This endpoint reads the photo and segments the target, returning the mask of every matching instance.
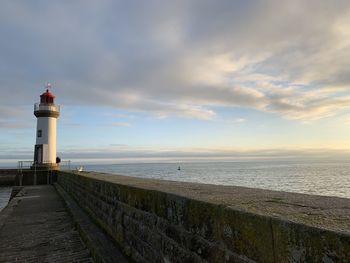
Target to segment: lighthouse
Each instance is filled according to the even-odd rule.
[[[60,113],[60,107],[54,103],[55,96],[53,94],[50,90],[51,86],[49,83],[46,87],[46,91],[40,96],[40,103],[34,103],[34,114],[37,119],[36,138],[36,142],[34,150],[34,162],[33,167],[41,169],[57,169],[58,167],[56,160],[56,123]]]

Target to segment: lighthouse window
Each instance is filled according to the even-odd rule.
[[[37,133],[37,137],[42,137],[42,130],[38,130]]]

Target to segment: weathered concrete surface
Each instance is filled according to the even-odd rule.
[[[350,257],[350,199],[326,197],[235,187],[164,181],[96,173],[75,173],[59,172],[58,182],[99,224],[107,232],[123,247],[124,252],[132,257],[135,261],[152,262],[291,262],[347,262]]]
[[[121,252],[119,248],[115,246],[115,243],[111,237],[110,237],[101,229],[95,224],[93,223],[89,217],[77,204],[58,184],[55,184],[55,188],[63,199],[68,210],[72,216],[75,223],[82,238],[87,245],[89,249],[92,253],[92,256],[96,262],[113,263],[113,262],[124,263],[129,262]]]
[[[0,262],[93,262],[90,256],[90,253],[82,241],[69,215],[66,210],[62,201],[56,192],[53,186],[29,186],[23,188],[11,201],[7,207],[0,213]]]

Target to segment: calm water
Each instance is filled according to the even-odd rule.
[[[11,192],[11,187],[0,187],[0,211],[7,205]]]
[[[85,165],[83,170],[91,170],[118,174],[178,181],[195,182],[211,184],[229,185],[233,185],[301,193],[343,197],[350,198],[350,162],[344,161],[331,162],[311,161],[247,161],[243,162],[220,162],[198,163],[159,163],[127,164],[101,165]],[[177,170],[179,165],[182,170]]]

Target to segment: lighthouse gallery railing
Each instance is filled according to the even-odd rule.
[[[60,106],[55,104],[47,104],[39,103],[35,103],[34,106],[34,111],[44,110],[51,111],[60,112]]]

